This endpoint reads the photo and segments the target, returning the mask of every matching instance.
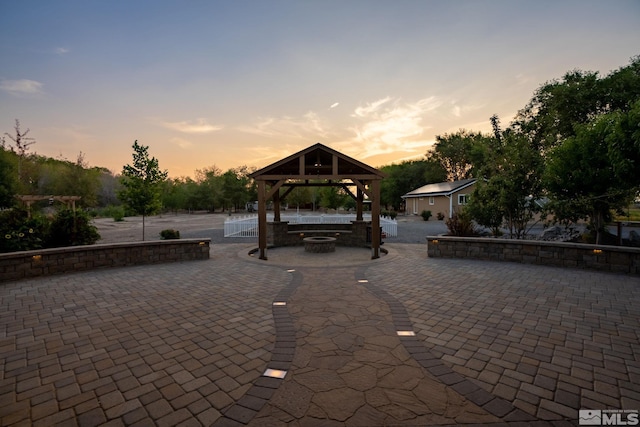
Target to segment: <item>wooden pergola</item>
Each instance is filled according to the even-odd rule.
[[[380,223],[380,184],[385,175],[378,170],[330,148],[322,144],[318,143],[261,169],[249,175],[257,182],[258,201],[259,250],[260,258],[266,260],[267,238],[267,201],[273,200],[274,222],[280,222],[280,211],[281,203],[294,188],[302,186],[334,186],[343,188],[347,193],[356,200],[356,221],[363,221],[363,215],[364,195],[371,204],[371,238],[372,258],[378,258],[381,244]],[[351,190],[355,187],[355,193]]]
[[[48,200],[51,204],[53,201],[57,201],[65,203],[69,209],[70,206],[74,213],[76,209],[75,202],[81,200],[82,196],[68,196],[46,195],[16,195],[15,197],[17,198],[27,206],[27,211],[30,218],[31,214],[31,204],[37,201]]]

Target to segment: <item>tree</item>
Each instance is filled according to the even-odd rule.
[[[620,181],[631,189],[636,188],[636,193],[640,187],[640,94],[637,101],[630,108],[628,112],[611,113],[612,125],[609,133],[606,137],[608,158],[611,162],[614,172]]]
[[[606,107],[606,112],[619,111],[627,111],[633,108],[634,103],[640,99],[640,55],[631,59],[631,63],[611,73],[603,79],[601,83],[604,88],[603,91],[605,95]]]
[[[96,168],[90,168],[84,159],[84,154],[80,152],[75,163],[67,160],[61,160],[41,157],[37,157],[38,171],[38,186],[37,190],[38,194],[48,194],[76,196],[82,197],[79,202],[82,206],[89,207],[96,206],[100,184],[100,169]]]
[[[494,135],[486,139],[483,156],[483,165],[478,171],[479,178],[467,208],[478,224],[489,227],[496,236],[499,232],[499,228],[504,221],[512,237],[523,238],[526,233],[528,225],[540,207],[536,202],[541,193],[542,159],[539,152],[526,136],[511,129],[501,131],[498,117],[494,115],[491,119]]]
[[[294,188],[286,197],[285,201],[287,202],[289,206],[295,206],[299,209],[301,205],[303,206],[312,202],[311,188],[299,186]]]
[[[10,153],[4,149],[4,143],[0,148],[0,208],[12,206],[15,201],[14,196],[16,193],[16,180],[15,175],[10,157]]]
[[[576,135],[576,126],[583,125],[592,121],[600,115],[616,111],[628,111],[636,100],[640,99],[640,56],[631,59],[630,64],[601,78],[597,72],[587,72],[579,70],[570,71],[561,78],[546,83],[536,90],[532,99],[516,116],[513,127],[526,135],[541,151],[545,152],[561,144],[565,139]]]
[[[340,188],[340,187],[329,186],[325,187],[321,187],[320,192],[320,205],[327,209],[332,209],[336,210],[343,206],[349,196]]]
[[[63,178],[64,187],[63,194],[80,196],[83,198],[80,201],[81,205],[87,207],[92,207],[96,206],[98,199],[98,194],[100,183],[100,168],[91,168],[84,158],[84,153],[80,152],[77,157],[75,163],[70,163]]]
[[[501,190],[495,181],[490,183],[480,179],[476,184],[476,186],[465,209],[478,224],[490,229],[493,235],[497,237],[501,234],[500,229],[504,222],[505,213],[500,202],[501,196]]]
[[[138,214],[142,215],[143,221],[142,236],[142,240],[145,241],[145,217],[158,211],[161,207],[161,185],[168,175],[167,171],[160,170],[158,160],[154,157],[150,157],[148,151],[148,146],[139,145],[137,139],[133,145],[133,165],[124,165],[121,180],[123,188],[119,193],[118,196],[128,207]]]
[[[105,168],[96,168],[99,182],[97,196],[97,202],[99,206],[107,206],[119,204],[120,202],[117,196],[121,186],[121,180],[113,173]]]
[[[381,171],[388,175],[382,180],[381,187],[381,202],[384,206],[399,210],[403,195],[415,189],[427,184],[445,181],[447,177],[446,172],[439,162],[433,159],[428,160],[406,161],[399,164],[394,164],[382,167]]]
[[[186,192],[182,191],[182,181],[179,177],[175,179],[168,179],[163,182],[162,189],[162,206],[166,209],[176,212],[186,204]]]
[[[14,143],[14,147],[10,148],[18,154],[18,166],[17,171],[18,177],[18,181],[21,185],[23,181],[22,166],[24,160],[27,156],[27,153],[31,145],[36,143],[35,139],[27,136],[30,130],[30,128],[23,132],[21,132],[20,127],[20,123],[18,119],[16,119],[14,128],[15,136],[5,133]],[[3,145],[4,147],[4,140]]]
[[[436,136],[436,143],[433,150],[427,154],[427,159],[437,161],[447,173],[447,180],[454,181],[475,177],[478,169],[482,165],[477,161],[483,158],[477,155],[482,154],[482,148],[485,143],[485,136],[479,133],[461,129],[458,132]]]
[[[203,208],[215,213],[215,206],[222,203],[222,194],[221,187],[219,184],[221,174],[221,170],[214,165],[210,167],[196,171],[196,180],[198,184],[197,192],[194,198],[194,203],[197,208]]]
[[[626,207],[638,190],[637,163],[634,167],[635,173],[628,174],[630,165],[625,157],[620,155],[620,146],[636,147],[635,159],[640,158],[640,129],[637,121],[640,107],[626,114],[618,112],[603,115],[592,122],[576,127],[576,135],[567,139],[550,152],[545,171],[544,179],[557,219],[564,220],[589,219],[591,228],[596,234],[596,244],[602,244],[606,224],[612,219],[612,210]],[[634,137],[628,138],[623,130],[629,123],[629,117],[635,118],[636,122],[628,129]]]
[[[550,206],[558,220],[565,223],[587,218],[596,234],[596,241],[601,243],[605,224],[611,217],[611,209],[617,208],[634,193],[638,193],[639,181],[640,149],[638,123],[640,116],[638,104],[640,100],[640,56],[633,58],[630,64],[617,70],[602,78],[597,73],[575,70],[565,74],[562,79],[545,83],[535,92],[534,96],[524,109],[519,112],[512,128],[525,135],[533,146],[538,148],[546,162],[544,184],[551,200]]]
[[[248,201],[257,199],[257,187],[253,180],[248,176],[254,171],[245,165],[237,168],[231,169],[224,173],[221,178],[222,190],[223,199],[229,204],[229,210],[232,206],[236,211],[241,207],[243,207]]]
[[[223,205],[223,209],[228,208],[230,213],[232,206],[235,210],[240,206],[245,204],[248,200],[246,192],[246,185],[234,170],[230,169],[221,176],[221,185]]]

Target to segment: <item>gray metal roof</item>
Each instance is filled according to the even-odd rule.
[[[403,195],[402,198],[418,197],[431,196],[450,195],[456,192],[472,185],[477,181],[473,177],[472,179],[468,179],[450,182],[446,182],[430,184],[423,186]]]

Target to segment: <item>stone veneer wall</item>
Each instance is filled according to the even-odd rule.
[[[538,241],[442,236],[427,236],[428,257],[467,258],[485,260],[510,261],[530,264],[534,264],[591,269],[603,271],[640,275],[640,249],[635,248],[612,246],[599,246],[584,244]]]
[[[204,239],[185,239],[109,244],[101,244],[17,252],[0,254],[0,282],[32,277],[87,270],[106,267],[116,267],[190,260],[203,260],[209,258],[210,238]]]
[[[321,236],[332,237],[336,237],[336,245],[338,246],[361,247],[368,247],[372,244],[367,241],[367,230],[371,225],[370,221],[353,221],[348,224],[291,224],[286,221],[280,222],[267,222],[267,240],[268,244],[276,247],[287,246],[303,246],[303,237]],[[337,237],[336,232],[341,233]],[[304,236],[300,236],[301,232]]]

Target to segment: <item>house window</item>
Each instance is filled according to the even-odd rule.
[[[465,205],[468,203],[469,195],[467,194],[459,194],[458,197],[458,204],[461,205]]]
[[[434,197],[430,196],[432,197],[429,197],[429,205],[433,205],[435,204],[435,200]]]

